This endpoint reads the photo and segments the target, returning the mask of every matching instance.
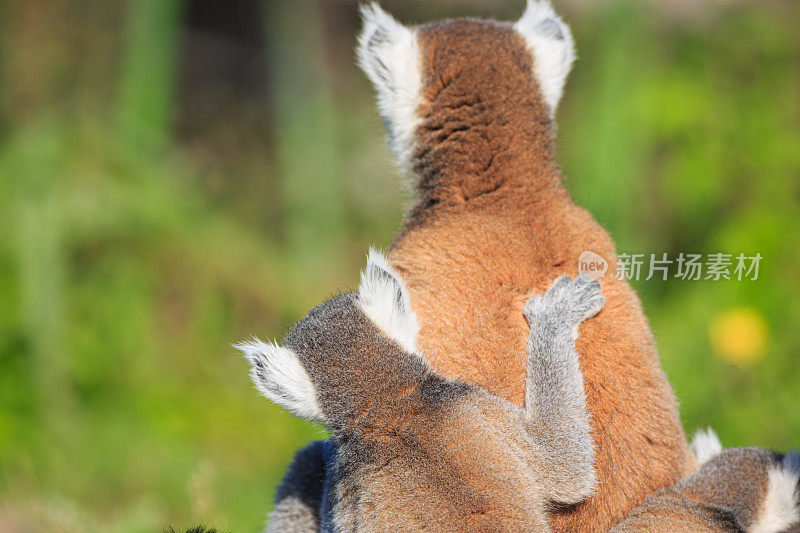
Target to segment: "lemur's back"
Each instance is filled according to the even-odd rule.
[[[369,12],[360,52],[362,65],[378,88],[381,111],[388,122],[395,150],[417,177],[419,199],[390,252],[390,261],[406,280],[421,327],[418,344],[434,368],[448,375],[462,378],[519,404],[523,403],[525,342],[528,329],[520,311],[529,294],[542,293],[557,276],[576,274],[579,255],[588,249],[609,260],[609,272],[603,279],[603,293],[609,305],[586,329],[578,345],[597,449],[598,490],[587,502],[557,513],[553,518],[554,530],[606,531],[649,493],[674,482],[694,468],[694,461],[686,445],[673,394],[661,371],[651,335],[637,296],[624,281],[614,280],[614,244],[589,213],[575,206],[561,184],[552,146],[552,115],[572,59],[570,33],[544,2],[531,2],[524,18],[516,25],[474,20],[454,20],[407,30],[380,11]]]

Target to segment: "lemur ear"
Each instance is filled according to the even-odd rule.
[[[528,0],[526,11],[515,25],[515,29],[526,41],[534,60],[534,73],[545,101],[554,116],[562,95],[563,89],[576,56],[573,39],[570,29],[555,12],[549,0]]]
[[[710,427],[705,430],[698,430],[693,437],[690,447],[692,451],[695,455],[699,465],[701,465],[710,459],[722,452],[723,448],[716,433]]]
[[[308,374],[295,353],[291,350],[272,343],[265,343],[253,338],[253,341],[240,343],[234,346],[242,352],[251,365],[250,376],[257,390],[269,400],[280,405],[298,417],[322,422],[324,418],[317,403],[315,388]]]
[[[358,292],[358,301],[361,308],[374,324],[385,334],[410,353],[416,353],[416,340],[419,328],[415,314],[412,309],[409,293],[401,278],[390,265],[385,255],[378,251],[370,249],[366,268],[361,275],[361,280]]]
[[[407,165],[411,155],[414,135],[420,123],[418,110],[420,106],[422,84],[420,54],[417,34],[415,30],[407,28],[398,22],[375,3],[361,5],[360,9],[363,20],[363,28],[358,40],[357,55],[359,64],[376,88],[379,111],[386,124],[389,134],[391,147],[402,165]]]

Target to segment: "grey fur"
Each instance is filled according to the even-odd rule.
[[[270,514],[267,528],[265,529],[265,533],[297,533],[316,532],[320,530],[319,517],[319,507],[314,507],[310,506],[308,501],[300,499],[295,496],[285,496],[278,501],[274,509]]]
[[[437,375],[419,355],[406,352],[371,323],[361,310],[354,294],[340,295],[315,308],[290,331],[284,346],[296,354],[314,385],[318,404],[340,450],[325,474],[332,489],[332,525],[336,531],[523,531],[548,529],[546,511],[549,502],[574,503],[590,495],[594,484],[593,454],[581,375],[574,343],[579,324],[599,311],[603,304],[599,284],[562,278],[542,297],[532,299],[524,310],[531,327],[528,355],[529,380],[525,411],[477,387]],[[319,472],[325,468],[314,455],[303,465],[299,455],[281,488],[270,531],[315,531],[324,526],[326,509]],[[315,478],[316,496],[298,499],[295,485],[311,478]]]
[[[550,18],[546,18],[539,23],[537,28],[540,33],[545,36],[562,41],[565,39],[564,32],[560,23],[556,19]]]
[[[579,276],[574,282],[568,277],[559,278],[544,296],[535,296],[529,299],[524,310],[531,331],[528,349],[526,408],[542,451],[549,455],[548,462],[553,468],[548,474],[552,499],[564,503],[576,503],[590,494],[596,482],[594,466],[594,449],[585,398],[583,378],[575,348],[579,325],[599,312],[606,301],[600,294],[600,283]]]
[[[691,531],[714,533],[733,533],[750,531],[759,518],[769,487],[769,471],[779,467],[786,467],[787,462],[783,455],[761,448],[731,448],[721,452],[705,462],[697,472],[673,486],[661,490],[651,495],[621,523],[613,529],[612,533]],[[796,531],[799,529],[781,530],[782,531]]]
[[[270,514],[267,533],[303,533],[319,530],[321,524],[320,513],[322,506],[323,487],[327,469],[323,449],[324,443],[316,442],[299,451],[296,455],[276,494],[275,508]]]

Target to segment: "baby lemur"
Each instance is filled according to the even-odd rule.
[[[319,515],[282,521],[302,530],[369,531],[549,531],[546,510],[549,503],[574,504],[590,495],[595,484],[593,449],[582,378],[574,346],[580,323],[596,314],[604,304],[598,282],[562,277],[542,296],[531,297],[523,311],[531,330],[527,352],[527,375],[524,408],[467,383],[435,373],[415,346],[417,325],[406,287],[382,254],[371,252],[357,294],[341,294],[318,306],[292,328],[282,346],[254,341],[239,346],[252,365],[251,376],[260,393],[299,416],[318,421],[328,426],[339,453],[329,455],[324,447],[303,451],[313,456],[299,459],[302,463],[317,463],[335,455],[332,465],[324,465],[329,480],[313,487],[313,481],[298,474],[299,487],[285,481],[284,490],[296,490],[297,506],[291,497],[283,497],[273,516],[277,524],[287,514],[309,512],[309,497],[319,506]],[[328,494],[319,493],[322,486],[331,488]]]
[[[549,531],[546,511],[551,504],[574,504],[591,495],[596,482],[594,454],[581,371],[575,345],[581,323],[597,314],[604,304],[597,281],[560,277],[543,296],[530,297],[523,311],[530,328],[524,409],[473,385],[435,373],[416,346],[417,324],[405,285],[382,254],[371,252],[357,293],[337,296],[317,307],[293,327],[282,346],[255,341],[239,345],[252,365],[251,376],[260,393],[299,416],[324,423],[334,438],[301,450],[283,483],[268,531],[299,532],[322,531],[356,532],[411,531]],[[800,531],[799,489],[800,457],[753,448],[723,450],[711,431],[699,435],[693,444],[701,469],[677,484],[651,495],[612,530],[617,533],[693,531],[715,533]]]
[[[612,529],[612,533],[661,533],[676,532],[717,533],[737,533],[800,532],[800,454],[795,453],[783,455],[761,448],[734,448],[723,450],[715,434],[709,430],[697,434],[692,445],[700,464],[699,470],[676,484],[650,495],[619,524]]]

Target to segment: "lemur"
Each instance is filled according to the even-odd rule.
[[[594,451],[576,347],[579,326],[598,313],[604,304],[599,282],[561,277],[541,296],[533,296],[524,306],[524,316],[530,327],[527,355],[524,409],[477,386],[443,376],[432,369],[416,344],[418,326],[404,282],[381,254],[372,252],[357,293],[337,296],[314,309],[289,332],[283,346],[255,341],[239,345],[251,364],[251,378],[263,395],[297,415],[326,424],[334,439],[305,449],[298,458],[303,466],[314,465],[312,472],[324,472],[323,478],[310,485],[301,467],[286,479],[281,489],[285,494],[273,513],[269,531],[377,532],[392,531],[549,531],[547,510],[551,503],[574,504],[589,496],[595,487]],[[702,468],[678,484],[651,495],[614,529],[614,533],[655,532],[761,533],[800,530],[800,455],[781,455],[760,448],[723,449],[711,430],[697,435],[692,443]]]
[[[338,295],[312,310],[290,330],[282,346],[254,341],[239,346],[251,363],[251,378],[262,394],[298,416],[322,422],[329,428],[337,449],[322,482],[309,485],[300,470],[294,481],[287,479],[282,488],[287,494],[273,513],[269,531],[391,532],[395,531],[480,532],[549,531],[546,509],[552,501],[569,506],[592,494],[596,479],[588,413],[575,345],[579,326],[604,306],[598,281],[560,277],[543,296],[534,296],[525,304],[524,315],[531,327],[527,347],[525,399],[522,408],[475,385],[443,376],[431,367],[417,346],[417,324],[407,289],[383,255],[372,252],[357,293]],[[328,443],[305,450],[302,464],[327,464]]]
[[[563,185],[554,154],[554,116],[575,55],[572,33],[546,0],[530,0],[521,19],[514,23],[461,18],[406,28],[375,4],[362,7],[364,26],[358,42],[358,61],[377,90],[378,105],[398,161],[413,178],[418,196],[389,252],[389,262],[405,279],[420,326],[417,345],[436,372],[480,387],[519,406],[524,405],[528,327],[521,312],[529,296],[543,293],[553,280],[564,275],[576,276],[579,254],[591,250],[608,260],[610,274],[616,271],[615,243],[589,213],[575,205]],[[608,274],[603,279],[603,293],[608,303],[601,316],[587,323],[577,345],[595,437],[598,489],[584,503],[553,508],[550,523],[555,531],[607,531],[650,493],[673,484],[698,468],[680,425],[676,400],[661,370],[653,340],[638,298],[627,282]]]
[[[612,529],[612,533],[661,533],[676,532],[721,533],[800,533],[800,453],[783,454],[760,448],[734,448],[723,450],[715,434],[710,430],[696,434],[692,446],[701,465],[698,471],[674,485],[651,494],[619,524]]]

